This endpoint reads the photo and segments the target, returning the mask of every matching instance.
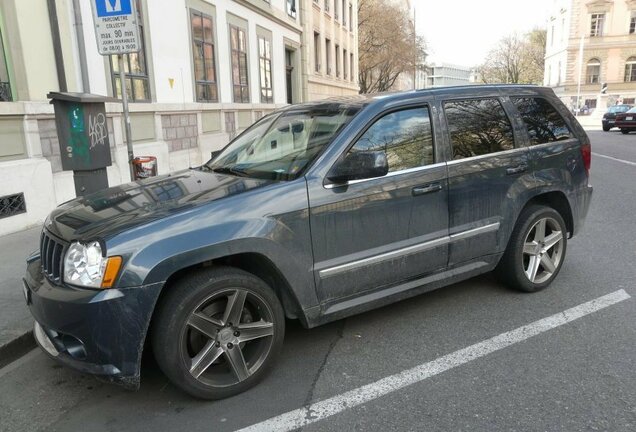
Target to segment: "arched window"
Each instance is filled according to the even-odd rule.
[[[600,59],[594,58],[589,60],[587,64],[586,73],[586,84],[594,84],[599,83],[600,79],[600,68],[601,64]]]
[[[632,82],[636,81],[636,56],[635,58],[634,56],[627,59],[625,67],[625,82]]]

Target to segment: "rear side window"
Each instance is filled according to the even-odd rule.
[[[547,100],[540,98],[512,98],[511,100],[519,112],[521,117],[525,124],[527,129],[531,145],[541,144],[566,139],[572,138],[573,136],[562,117],[556,110]]]
[[[382,151],[386,152],[390,172],[398,171],[434,163],[432,130],[428,107],[419,107],[390,113],[377,120],[362,136],[351,149],[350,152],[365,151]]]
[[[444,107],[451,140],[453,159],[460,159],[514,149],[514,136],[511,124],[501,104],[496,98],[484,99],[466,100],[445,102]]]

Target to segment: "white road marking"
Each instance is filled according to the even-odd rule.
[[[236,432],[291,431],[321,420],[424,380],[513,345],[630,298],[629,294],[622,289],[513,330],[459,350],[431,361],[341,394],[280,415],[242,429]]]
[[[592,152],[592,155],[598,157],[604,158],[615,161],[634,166],[636,166],[636,162],[629,161],[613,157],[605,155]]]

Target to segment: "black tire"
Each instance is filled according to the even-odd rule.
[[[506,250],[495,271],[499,279],[511,288],[526,292],[537,292],[547,287],[557,276],[563,264],[567,248],[567,228],[561,215],[554,208],[538,205],[530,205],[521,212],[508,243]],[[536,236],[537,229],[535,225],[541,220],[547,220],[544,230],[544,239],[549,239],[545,234],[549,229],[550,234],[556,234],[554,238],[558,238],[557,226],[563,239],[553,246],[546,252],[542,252],[542,245],[535,246],[538,255],[524,254],[524,246],[530,235]],[[529,270],[529,260],[533,258],[540,261],[534,273],[536,278],[534,283],[526,273],[526,264]],[[551,260],[556,257],[558,251],[558,261],[555,265],[556,269],[551,272],[543,267],[543,256],[546,255]],[[540,269],[543,277],[538,277]]]
[[[151,338],[154,355],[159,366],[173,384],[193,396],[204,399],[221,399],[243,392],[258,383],[266,374],[280,352],[284,338],[285,322],[283,309],[275,293],[264,281],[249,273],[230,267],[212,267],[195,272],[165,288],[169,290],[158,305],[151,327]],[[249,338],[250,332],[260,328],[261,323],[271,329],[272,335],[263,335],[244,341],[238,338],[242,330],[243,339]],[[239,358],[243,363],[243,369],[234,367],[231,358]],[[232,304],[240,304],[235,300],[243,295],[243,307],[235,307],[232,313]],[[231,316],[238,317],[238,323],[231,323]],[[202,316],[208,317],[201,322],[196,321]],[[214,338],[208,336],[216,331]]]
[[[607,126],[603,125],[602,127],[603,131],[607,132],[610,131],[611,127],[609,126]]]
[[[626,135],[627,134],[631,131],[628,129],[623,129],[625,128],[621,129],[621,133]]]

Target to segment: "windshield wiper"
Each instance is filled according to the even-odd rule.
[[[235,167],[218,166],[220,167],[215,167],[211,168],[212,171],[218,173],[229,174],[234,175],[240,177],[248,177],[248,174],[246,172]]]

